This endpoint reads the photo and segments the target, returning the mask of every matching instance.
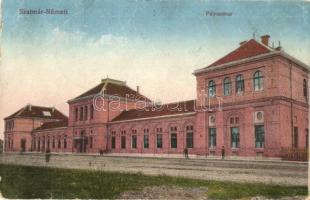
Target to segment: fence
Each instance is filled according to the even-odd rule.
[[[308,149],[304,149],[288,148],[282,148],[281,151],[281,156],[283,160],[296,161],[308,161],[309,156],[308,151]]]

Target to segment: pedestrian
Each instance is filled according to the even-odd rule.
[[[225,158],[225,149],[223,145],[221,150],[222,160],[226,159]]]
[[[186,159],[190,158],[188,156],[188,149],[186,147],[184,150],[184,155]]]

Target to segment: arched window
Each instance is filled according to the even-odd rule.
[[[186,148],[193,148],[194,144],[193,145],[194,141],[193,143],[194,139],[193,140],[194,136],[193,132],[194,132],[193,126],[186,126]]]
[[[304,78],[303,83],[303,91],[304,97],[308,98],[307,97],[307,92],[308,94],[307,90],[308,90],[306,78],[305,80]]]
[[[231,82],[230,78],[226,77],[224,80],[224,96],[227,96],[231,94]]]
[[[208,93],[209,97],[214,97],[216,93],[216,88],[215,81],[211,80],[210,82],[209,80],[208,89]]]
[[[264,79],[262,72],[260,71],[256,71],[253,76],[254,88],[255,91],[263,90],[263,77]]]
[[[238,94],[242,94],[244,91],[244,80],[243,75],[240,74],[236,76],[236,93]]]

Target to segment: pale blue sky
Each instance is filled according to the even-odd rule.
[[[298,1],[169,1],[100,0],[90,1],[73,0],[69,1],[51,0],[3,0],[2,60],[0,72],[1,95],[0,104],[0,117],[3,118],[28,103],[50,106],[55,106],[66,113],[67,109],[66,101],[76,96],[99,83],[100,79],[107,76],[117,79],[126,80],[129,86],[134,87],[140,85],[142,92],[151,98],[165,102],[190,99],[195,98],[195,77],[191,74],[194,70],[205,66],[238,47],[239,42],[250,39],[255,31],[257,37],[264,34],[271,34],[271,40],[277,44],[280,39],[284,50],[310,65],[310,42],[309,38],[310,28],[310,3]],[[19,15],[19,9],[37,9],[39,8],[67,9],[70,14],[61,16],[35,15]],[[204,15],[206,11],[223,12],[232,12],[232,16],[220,17],[212,17]],[[0,130],[4,127],[0,124]]]

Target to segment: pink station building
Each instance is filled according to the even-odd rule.
[[[127,86],[125,82],[107,78],[102,80],[98,85],[82,94],[68,101],[69,107],[69,118],[54,108],[27,105],[5,119],[5,143],[4,148],[6,152],[44,152],[79,153],[97,153],[165,156],[166,155],[182,155],[186,147],[190,155],[203,156],[220,156],[223,148],[227,156],[254,157],[281,157],[284,149],[308,150],[308,83],[309,69],[307,65],[284,52],[280,46],[275,48],[269,45],[269,35],[263,35],[260,41],[253,39],[242,42],[235,50],[208,66],[195,71],[197,96],[195,100],[166,104],[155,103],[140,93],[138,88],[134,90]]]

